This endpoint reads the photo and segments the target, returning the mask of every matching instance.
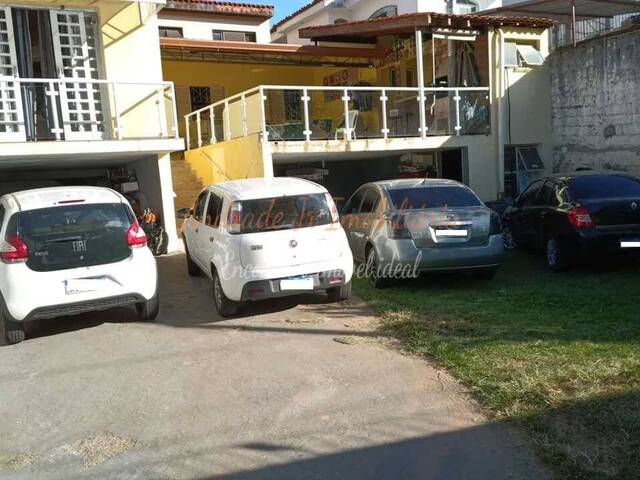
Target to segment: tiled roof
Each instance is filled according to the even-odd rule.
[[[181,10],[220,14],[234,15],[251,16],[270,18],[273,16],[274,7],[270,5],[232,2],[211,0],[167,0],[165,9],[172,10]]]
[[[548,28],[553,26],[556,22],[547,18],[498,16],[485,16],[481,14],[451,14],[431,12],[421,12],[388,17],[356,21],[338,24],[312,26],[304,28],[299,31],[300,38],[306,38],[315,40],[323,38],[333,37],[332,40],[337,41],[338,37],[373,36],[380,36],[386,34],[415,31],[415,29],[430,26],[451,26],[471,28],[486,26],[516,26],[534,28]]]
[[[297,16],[319,3],[323,2],[323,0],[312,0],[311,2],[305,5],[284,18],[275,24],[273,26],[271,31],[274,32],[282,25]]]

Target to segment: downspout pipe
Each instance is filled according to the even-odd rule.
[[[505,181],[504,154],[505,150],[504,137],[504,93],[505,89],[504,82],[505,69],[504,62],[504,33],[502,29],[498,27],[497,31],[498,35],[498,63],[499,67],[497,88],[498,106],[497,114],[498,126],[498,133],[497,137],[498,145],[497,151],[498,171],[498,199],[503,198],[505,193]]]

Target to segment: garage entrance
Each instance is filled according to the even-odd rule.
[[[468,184],[468,168],[465,149],[458,148],[454,149],[408,152],[390,156],[331,160],[335,155],[330,153],[325,156],[330,160],[316,161],[288,161],[284,163],[274,163],[274,175],[304,178],[325,186],[334,197],[339,205],[348,199],[356,189],[365,183],[376,181],[401,178],[446,178]]]
[[[157,155],[152,157],[126,160],[114,164],[104,163],[92,168],[83,168],[80,163],[67,167],[53,163],[48,169],[44,164],[28,170],[19,167],[0,170],[0,196],[14,192],[39,188],[67,186],[91,186],[111,188],[123,194],[131,204],[135,213],[148,236],[150,247],[158,246],[156,253],[166,253],[169,239],[164,227],[163,216],[164,212],[161,182]],[[145,221],[156,218],[153,222]],[[174,221],[172,216],[168,221]]]

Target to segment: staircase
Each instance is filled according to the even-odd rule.
[[[183,208],[192,208],[197,196],[205,186],[186,162],[182,153],[181,155],[172,156],[171,161],[172,178],[173,182],[173,188],[176,195],[174,202],[176,210]],[[182,219],[176,219],[179,232],[183,222]]]

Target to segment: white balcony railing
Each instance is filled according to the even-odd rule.
[[[0,142],[53,141],[91,141],[178,138],[178,127],[174,86],[172,82],[135,82],[69,78],[55,79],[0,77]]]
[[[425,88],[422,96],[419,88],[259,86],[185,115],[185,124],[188,149],[200,147],[254,134],[261,134],[264,141],[299,141],[330,140],[351,141],[357,139],[420,137],[439,135],[490,134],[490,104],[489,87]]]

